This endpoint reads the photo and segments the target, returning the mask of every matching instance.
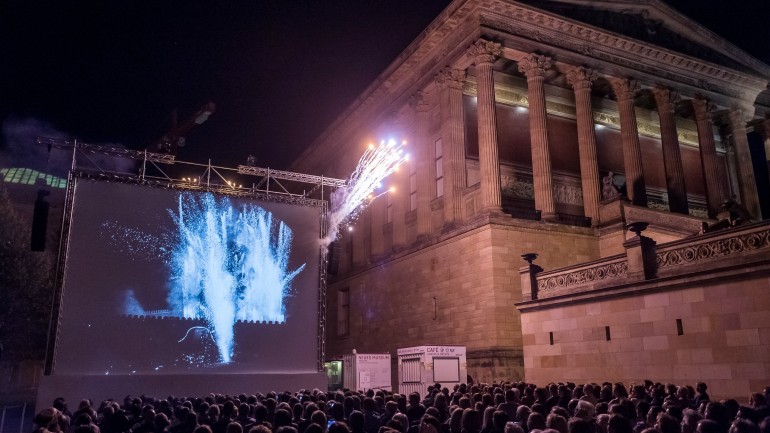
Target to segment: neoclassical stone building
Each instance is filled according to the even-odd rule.
[[[734,196],[758,222],[762,217],[749,143],[770,133],[770,96],[767,89],[770,68],[658,0],[456,0],[403,52],[291,167],[296,171],[344,178],[351,172],[367,143],[389,137],[406,138],[410,143],[410,165],[388,179],[397,190],[376,200],[340,239],[342,257],[329,280],[327,302],[327,359],[351,352],[395,352],[397,348],[428,344],[468,346],[468,373],[477,380],[523,379],[525,368],[521,319],[515,304],[522,302],[521,254],[538,252],[538,265],[549,270],[601,260],[627,252],[627,222],[649,221],[645,235],[661,244],[686,238],[700,231],[702,222],[715,223],[725,200]]]

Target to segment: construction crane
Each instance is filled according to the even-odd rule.
[[[214,102],[207,102],[193,115],[180,124],[177,122],[177,110],[172,111],[172,122],[171,129],[151,145],[147,148],[155,152],[175,155],[179,147],[184,147],[186,140],[186,135],[195,127],[205,122],[211,114],[213,114],[216,108]]]

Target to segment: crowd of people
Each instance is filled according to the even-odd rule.
[[[749,396],[748,403],[742,405],[735,399],[711,401],[705,383],[698,383],[695,387],[647,382],[628,387],[620,383],[586,384],[552,383],[544,387],[523,383],[499,383],[488,385],[458,385],[451,390],[438,384],[428,387],[423,398],[417,392],[406,396],[382,390],[324,392],[318,389],[250,395],[210,395],[198,398],[170,397],[159,399],[147,396],[125,397],[123,401],[107,400],[95,407],[90,400],[82,400],[75,411],[71,413],[64,398],[56,399],[52,407],[43,410],[35,416],[36,433],[770,433],[770,387]]]

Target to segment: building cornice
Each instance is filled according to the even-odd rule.
[[[606,63],[596,68],[609,73],[607,64],[620,66],[652,76],[684,84],[705,92],[726,95],[753,102],[757,95],[767,88],[768,79],[734,70],[635,40],[551,13],[510,1],[498,0],[484,8],[480,14],[480,22],[482,26],[536,42],[576,53],[583,59],[587,58]],[[518,61],[519,54],[506,51],[506,55]]]

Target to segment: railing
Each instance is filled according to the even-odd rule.
[[[11,405],[3,406],[0,415],[0,433],[22,433],[32,430],[32,405],[26,403],[18,405]]]
[[[591,262],[584,263],[546,272],[533,262],[538,254],[530,253],[521,256],[529,264],[521,269],[522,299],[527,300],[546,298],[627,283],[673,276],[704,269],[710,270],[738,265],[744,266],[770,258],[770,222],[763,222],[713,233],[700,235],[659,245],[651,239],[640,235],[648,223],[639,222],[628,225],[628,230],[637,234],[624,242],[626,253]]]

